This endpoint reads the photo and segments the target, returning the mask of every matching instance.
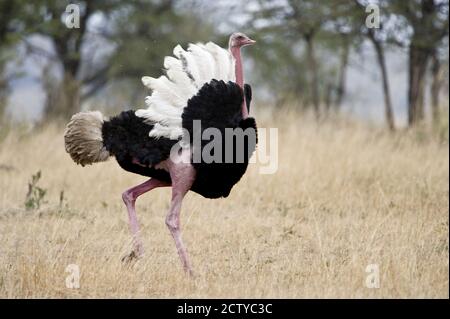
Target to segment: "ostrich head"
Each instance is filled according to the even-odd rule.
[[[240,48],[247,45],[251,45],[257,42],[253,40],[244,34],[240,32],[236,32],[231,35],[229,41],[229,48]]]

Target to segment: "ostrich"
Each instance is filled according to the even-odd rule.
[[[81,112],[73,115],[65,130],[65,148],[75,163],[83,165],[106,161],[110,156],[114,156],[121,168],[127,171],[149,177],[150,179],[123,192],[122,197],[128,212],[129,223],[133,238],[133,249],[126,260],[143,256],[143,247],[139,235],[139,227],[135,207],[136,198],[154,188],[171,186],[172,192],[170,207],[165,222],[173,238],[184,269],[188,274],[193,274],[186,249],[181,237],[180,220],[181,203],[189,189],[207,198],[227,197],[233,187],[240,179],[246,171],[249,159],[257,146],[256,121],[248,115],[251,98],[251,86],[244,83],[241,48],[256,43],[243,33],[237,32],[230,35],[228,51],[211,42],[204,44],[189,44],[187,51],[178,44],[173,51],[174,56],[167,56],[164,60],[166,75],[156,78],[144,76],[142,80],[143,84],[152,90],[152,94],[146,98],[147,109],[125,111],[107,120],[99,111]],[[200,152],[206,147],[206,142],[202,140],[199,147],[195,147],[195,120],[201,121],[201,133],[210,128],[217,129],[224,137],[226,129],[254,130],[254,137],[242,137],[247,148],[242,161],[237,161],[234,154],[231,162],[221,161],[210,162],[193,160],[196,151]],[[175,152],[174,147],[183,143],[185,136],[190,136],[186,143]],[[224,159],[229,151],[222,147],[224,151],[220,158]],[[237,151],[237,136],[232,151]]]

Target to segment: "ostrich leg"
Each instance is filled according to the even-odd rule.
[[[166,224],[170,231],[173,238],[184,269],[189,275],[192,275],[192,269],[190,265],[187,252],[181,237],[180,216],[182,200],[191,187],[195,177],[195,170],[190,163],[176,163],[171,162],[169,169],[172,181],[172,196],[170,208],[166,220]],[[181,156],[185,157],[186,153]]]
[[[122,194],[122,198],[127,208],[129,220],[129,223],[133,238],[133,250],[130,255],[126,256],[121,260],[128,261],[132,259],[137,257],[141,257],[143,253],[143,246],[139,236],[139,227],[135,207],[135,202],[138,197],[143,194],[153,189],[158,187],[169,186],[170,184],[160,181],[156,179],[151,179],[143,183],[127,190]]]

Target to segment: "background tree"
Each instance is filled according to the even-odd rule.
[[[24,3],[21,1],[12,1],[0,0],[0,123],[3,118],[7,103],[7,98],[9,91],[9,83],[11,79],[11,75],[6,74],[5,68],[8,61],[14,59],[14,54],[13,45],[20,39],[15,31],[17,22],[17,17],[20,16],[20,7]]]
[[[373,46],[375,53],[381,76],[381,81],[383,94],[385,119],[388,127],[391,131],[395,130],[395,123],[390,88],[389,78],[386,61],[385,47],[388,42],[390,30],[386,28],[392,18],[390,14],[386,9],[387,5],[387,1],[378,1],[376,5],[379,11],[365,10],[371,2],[354,0],[354,2],[350,4],[347,13],[351,18],[351,22],[354,28],[359,31],[360,34],[368,39]],[[379,26],[372,24],[376,21],[370,21],[371,15],[375,17],[379,13]]]
[[[329,39],[329,29],[325,26],[338,16],[338,9],[331,4],[309,0],[301,1],[291,1],[281,3],[277,1],[259,1],[260,10],[256,11],[250,22],[251,26],[261,38],[264,47],[253,56],[258,60],[266,62],[275,61],[278,68],[285,71],[278,75],[288,83],[277,87],[287,91],[283,95],[292,96],[302,101],[306,107],[312,106],[315,114],[319,118],[322,104],[326,104],[331,88],[335,85],[329,85],[330,81],[326,78],[328,71],[328,63],[320,63],[320,52],[325,49],[325,44]],[[345,71],[348,62],[348,46],[344,51],[341,60],[341,81],[339,85],[341,92],[340,100],[343,98]],[[332,1],[333,4],[339,4],[339,1]],[[269,80],[275,81],[272,75]],[[343,40],[342,44],[349,43]]]
[[[47,100],[45,108],[46,117],[66,117],[79,110],[80,104],[83,99],[82,88],[86,86],[94,85],[106,76],[109,66],[107,62],[100,65],[91,65],[89,59],[93,52],[84,52],[87,47],[86,43],[88,22],[94,14],[100,12],[107,14],[120,4],[116,1],[100,1],[94,0],[77,2],[79,9],[79,27],[68,28],[65,23],[67,16],[66,8],[68,3],[55,0],[37,0],[26,4],[24,8],[24,20],[25,26],[23,32],[23,40],[31,54],[38,54],[47,58],[49,64],[56,64],[61,70],[61,78],[58,82],[50,80],[48,72],[43,74],[46,75]],[[45,38],[51,43],[51,49],[45,49],[41,46],[34,45],[28,38],[34,34]]]
[[[440,94],[444,85],[445,79],[446,65],[448,66],[448,59],[446,64],[444,55],[437,47],[432,54],[431,63],[431,79],[430,94],[432,114],[433,123],[436,125],[439,124],[440,119],[441,115],[440,108]],[[448,44],[443,43],[447,46]],[[448,76],[448,70],[447,73]]]
[[[404,28],[411,30],[410,35],[403,41],[403,45],[407,47],[408,53],[408,119],[409,125],[413,125],[424,119],[425,109],[424,99],[425,95],[426,79],[426,75],[430,60],[437,57],[436,53],[439,47],[448,36],[449,19],[448,4],[448,0],[416,0],[408,1],[394,0],[390,2],[389,8],[400,18]],[[435,59],[435,68],[437,67],[439,62]],[[435,70],[437,76],[439,72]],[[439,87],[435,85],[435,90]]]

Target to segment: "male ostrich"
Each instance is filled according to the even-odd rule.
[[[142,82],[153,91],[146,99],[147,108],[134,111],[126,111],[108,120],[98,111],[76,113],[65,128],[65,144],[66,150],[77,164],[85,165],[103,161],[114,155],[118,163],[124,170],[149,177],[148,181],[127,190],[122,194],[128,213],[134,248],[129,257],[140,257],[143,251],[135,208],[135,201],[141,195],[157,187],[172,186],[172,195],[170,208],[166,218],[166,223],[174,240],[185,271],[193,274],[186,250],[181,238],[180,221],[181,202],[187,192],[191,190],[207,198],[227,197],[233,187],[246,171],[248,161],[256,146],[256,121],[248,116],[252,88],[244,82],[241,47],[256,43],[243,33],[233,33],[229,39],[229,48],[226,50],[211,42],[204,44],[189,44],[187,52],[178,44],[173,51],[174,57],[168,56],[164,61],[166,75],[158,78],[143,77]],[[182,145],[186,131],[191,138],[196,132],[194,120],[200,120],[201,132],[208,128],[213,128],[223,133],[228,129],[254,130],[254,139],[244,138],[247,149],[242,161],[222,162],[193,161],[194,153],[202,150],[205,145],[204,140],[197,144],[192,138],[175,152],[171,151],[176,145]],[[240,137],[234,137],[233,145],[243,144],[235,141]],[[226,154],[222,154],[221,159],[226,158]]]

